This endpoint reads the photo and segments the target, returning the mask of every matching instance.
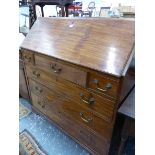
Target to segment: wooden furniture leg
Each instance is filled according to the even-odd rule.
[[[44,18],[44,10],[43,9],[44,5],[39,6],[41,7],[42,18],[43,16]]]
[[[69,13],[68,12],[68,6],[65,6],[66,17],[68,17]]]
[[[61,6],[62,13],[62,17],[65,17],[65,13],[64,6]]]

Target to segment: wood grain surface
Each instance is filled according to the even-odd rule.
[[[46,103],[44,104],[46,108],[42,108],[40,104],[38,108],[38,100],[39,102],[41,101],[43,102],[40,97],[32,93],[31,95],[34,103],[33,110],[41,115],[46,116],[47,119],[53,123],[69,136],[79,143],[85,148],[93,155],[101,155],[99,154],[107,155],[108,149],[110,145],[109,146],[109,142],[100,136],[96,134],[95,134],[90,130],[88,129],[81,125],[83,124],[79,124],[76,122],[72,121],[72,118],[70,118],[64,117],[64,114],[57,109],[58,110],[54,109],[53,108],[52,104]]]
[[[29,33],[21,45],[21,48],[27,49],[57,58],[72,63],[90,68],[95,70],[100,71],[111,74],[118,77],[122,76],[122,74],[126,66],[128,59],[130,56],[134,47],[134,37],[135,22],[121,19],[99,18],[83,18],[85,19],[77,18],[39,18],[35,23],[31,29]]]
[[[27,85],[25,75],[24,69],[24,65],[22,60],[19,60],[19,94],[24,98],[28,99],[29,101],[29,97]]]
[[[107,155],[108,153],[118,108],[121,102],[132,88],[134,84],[134,65],[132,65],[132,58],[134,54],[134,21],[130,21],[121,19],[99,18],[39,18],[37,20],[21,45],[22,57],[24,62],[25,74],[28,80],[29,92],[31,95],[31,100],[34,108],[56,123],[61,128],[77,140],[80,144],[86,148],[93,154]]]
[[[45,58],[40,55],[35,55],[35,65],[43,70],[45,70],[49,72],[49,73],[53,73],[56,77],[57,76],[61,77],[76,84],[80,85],[84,87],[86,87],[86,81],[87,73],[83,71],[79,70],[81,69],[76,69],[73,67],[71,67],[67,65],[57,62],[57,61],[58,60],[54,59]]]

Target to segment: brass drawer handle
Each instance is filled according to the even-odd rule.
[[[81,118],[84,122],[89,123],[94,119],[91,118],[86,118],[83,113],[84,112],[80,112],[80,114]]]
[[[31,57],[26,55],[24,55],[24,60],[25,60],[29,62],[31,61]]]
[[[56,65],[58,64],[52,64],[50,65],[52,70],[53,70],[54,73],[59,73],[63,70],[61,68]]]
[[[33,71],[33,74],[36,78],[40,77],[40,73],[36,71]]]
[[[42,93],[43,91],[44,90],[36,86],[35,89],[37,92]]]
[[[45,105],[40,106],[43,108],[45,108]]]
[[[37,102],[39,105],[40,106],[43,108],[45,108],[45,105],[43,104],[39,101]]]
[[[84,95],[81,91],[80,96],[81,96],[81,100],[85,103],[90,105],[95,103],[95,99],[92,97],[87,98],[89,99],[85,99]]]
[[[103,92],[106,92],[112,88],[112,84],[111,83],[107,83],[105,87],[104,88],[100,88],[99,85],[99,81],[96,79],[94,79],[93,82],[94,83],[97,85],[96,89]]]

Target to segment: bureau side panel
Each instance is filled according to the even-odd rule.
[[[19,60],[19,94],[23,97],[29,100],[28,90],[25,76],[24,68],[23,61],[21,60]]]
[[[133,59],[128,70],[127,71],[125,76],[121,78],[121,83],[119,101],[119,106],[122,102],[126,97],[130,91],[131,91],[135,84],[135,70],[134,61],[134,57]]]

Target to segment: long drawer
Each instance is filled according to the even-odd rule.
[[[49,74],[44,71],[42,71],[36,68],[31,68],[27,66],[26,69],[27,69],[27,73],[29,77],[34,79],[41,83],[42,83],[54,91],[60,92],[62,95],[67,96],[83,107],[86,108],[105,120],[109,122],[112,122],[113,118],[114,108],[114,102],[110,100],[103,97],[99,96],[94,93],[87,91],[86,89],[77,87],[69,83],[63,81],[59,78],[55,78],[54,76],[47,75]],[[40,89],[43,90],[42,85],[37,84],[34,82],[30,80],[30,87],[36,91],[40,94],[47,93],[48,91],[46,90],[39,92]],[[34,73],[36,73],[40,76],[34,76]]]
[[[56,101],[56,100],[61,98],[63,96],[59,93],[56,93],[56,90],[52,89],[54,90],[51,91],[46,87],[39,83],[29,78],[29,82],[30,90],[39,96],[44,97],[49,101],[52,102],[52,101]]]
[[[44,100],[33,93],[31,93],[33,105],[41,112],[47,116],[73,137],[79,142],[83,144],[88,148],[94,152],[94,154],[106,155],[107,154],[107,150],[109,147],[109,142],[103,138],[96,134],[95,134],[88,129],[83,127],[81,124],[77,124],[73,119],[72,117],[69,118],[65,117],[65,113],[58,108],[57,108],[47,101]]]
[[[66,117],[74,119],[74,121],[79,123],[80,124],[84,125],[84,126],[89,128],[90,129],[95,133],[102,135],[105,139],[110,140],[111,136],[111,132],[112,130],[111,125],[107,123],[102,119],[98,117],[92,113],[88,111],[89,110],[83,108],[70,99],[66,98],[64,98],[64,99],[61,103],[60,101],[58,107],[59,105],[60,112],[64,113],[64,114]]]
[[[44,70],[45,70],[50,73],[55,75],[56,76],[63,78],[76,84],[80,85],[84,87],[86,87],[86,82],[87,74],[86,72],[70,66],[59,61],[57,61],[57,59],[48,58],[43,56],[37,55],[35,55],[35,65]]]
[[[109,142],[104,139],[96,134],[95,134],[89,130],[81,126],[75,122],[73,122],[71,118],[67,119],[67,118],[63,116],[65,115],[63,113],[59,112],[59,115],[61,118],[60,126],[68,131],[69,131],[70,134],[83,144],[85,145],[91,150],[95,151],[94,155],[107,155],[107,149],[108,149],[110,144],[109,143]]]

